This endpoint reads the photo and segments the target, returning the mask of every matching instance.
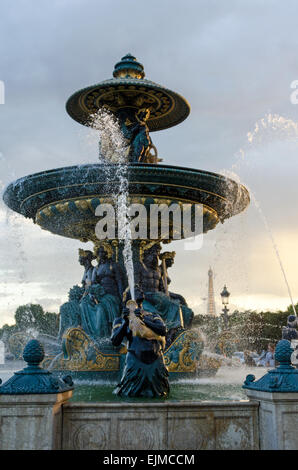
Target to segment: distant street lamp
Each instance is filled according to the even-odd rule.
[[[228,314],[229,310],[227,307],[228,303],[229,305],[229,300],[230,294],[227,289],[226,285],[224,285],[224,287],[220,295],[221,295],[223,307],[223,312],[221,316],[222,316],[224,324],[224,329],[228,328],[229,324],[229,319]]]

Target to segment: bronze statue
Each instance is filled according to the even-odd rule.
[[[161,270],[158,265],[160,252],[161,248],[159,243],[150,242],[147,246],[145,246],[141,262],[137,266],[135,274],[135,281],[144,292],[144,297],[143,308],[147,311],[160,315],[167,327],[167,344],[170,344],[179,330],[183,327],[182,315],[180,309],[180,305],[178,301],[172,299],[165,294],[164,290]]]
[[[85,294],[80,303],[81,315],[81,323],[82,327],[87,334],[96,341],[102,338],[109,337],[111,333],[113,320],[119,315],[123,291],[121,271],[120,265],[112,260],[112,249],[108,243],[105,243],[96,248],[95,253],[98,262],[97,266],[93,268],[91,283],[85,290]]]
[[[122,110],[119,116],[121,130],[129,148],[128,153],[128,160],[133,163],[156,163],[161,160],[157,158],[157,152],[156,148],[152,143],[149,133],[147,122],[150,116],[150,110],[146,108],[141,108],[133,115]],[[149,153],[153,149],[154,154]]]
[[[121,381],[116,388],[115,393],[121,396],[132,397],[166,397],[169,392],[168,372],[165,366],[163,355],[165,343],[166,328],[164,323],[160,316],[154,313],[149,312],[144,309],[142,304],[144,299],[143,293],[139,287],[135,285],[135,293],[136,301],[129,299],[122,311],[122,317],[115,319],[111,339],[113,346],[119,346],[125,337],[129,344],[128,351],[126,356],[124,369]]]
[[[81,320],[80,301],[84,293],[84,288],[76,285],[69,290],[68,301],[61,305],[59,313],[59,326],[58,339],[61,340],[63,335],[69,328],[73,328],[77,327],[81,325]]]
[[[119,264],[112,260],[112,247],[107,243],[101,245],[95,250],[95,254],[98,264],[93,270],[92,275],[92,284],[99,284],[105,289],[106,293],[117,296],[122,300],[123,290],[123,281],[122,270]]]
[[[85,288],[91,285],[92,279],[92,275],[94,268],[92,264],[92,259],[93,261],[96,257],[91,250],[87,250],[79,249],[79,263],[85,268],[84,273],[82,280],[82,286]]]
[[[86,292],[86,288],[91,285],[92,274],[94,267],[92,264],[92,260],[96,258],[95,257],[91,250],[87,250],[79,249],[79,261],[80,265],[84,266],[84,273],[82,281],[82,287],[77,285],[70,289],[68,296],[68,301],[61,305],[59,313],[59,326],[58,339],[61,340],[63,335],[69,328],[73,328],[77,327],[81,325],[81,319],[80,302]]]

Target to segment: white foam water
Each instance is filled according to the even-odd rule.
[[[261,367],[250,367],[241,365],[243,366],[237,367],[222,366],[218,371],[215,376],[211,377],[204,377],[179,379],[173,383],[196,385],[204,384],[209,385],[213,384],[224,385],[235,384],[242,385],[245,377],[249,373],[255,374],[256,379],[261,378],[267,370],[267,368]]]
[[[298,143],[298,122],[296,122],[291,119],[285,117],[278,114],[274,114],[268,113],[265,117],[259,120],[255,123],[255,127],[253,131],[247,133],[247,139],[249,144],[264,142],[266,140],[272,140],[272,137],[285,140],[290,140],[294,141]]]
[[[128,160],[127,155],[128,151],[127,144],[122,133],[118,122],[113,115],[104,109],[99,109],[96,113],[91,116],[91,128],[97,130],[97,139],[99,135],[99,159],[103,166],[106,176],[107,183],[113,179],[120,182],[116,190],[113,186],[111,194],[116,210],[116,215],[118,224],[118,239],[123,241],[124,245],[123,252],[123,257],[132,299],[134,299],[134,275],[133,258],[131,240],[131,233],[128,215],[128,198],[129,194],[128,187]]]

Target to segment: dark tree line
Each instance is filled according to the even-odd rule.
[[[45,312],[40,304],[26,304],[18,307],[14,316],[15,320],[15,324],[11,325],[5,324],[0,330],[0,339],[7,343],[10,337],[15,334],[30,331],[35,331],[39,333],[50,335],[56,337],[58,333],[59,323],[59,315],[55,313]]]
[[[262,349],[266,349],[269,342],[277,343],[281,339],[282,331],[282,327],[287,325],[287,316],[293,313],[293,309],[290,305],[286,311],[272,312],[263,312],[247,311],[243,312],[235,311],[229,316],[229,324],[228,328],[232,336],[238,340],[234,347],[238,350],[254,350],[261,352]],[[10,337],[17,333],[25,333],[29,331],[34,331],[56,337],[58,333],[59,325],[59,315],[55,313],[45,312],[42,306],[38,304],[26,304],[18,307],[15,313],[15,324],[11,325],[5,324],[0,330],[0,339],[7,344]],[[213,317],[206,315],[195,315],[193,323],[193,327],[197,327],[201,329],[211,347],[215,348],[219,338],[223,333],[223,319],[220,317]],[[298,312],[298,303],[295,310]]]
[[[262,312],[258,313],[254,311],[246,311],[244,312],[234,311],[229,317],[227,330],[229,330],[231,341],[236,340],[234,345],[236,350],[242,351],[247,350],[256,351],[260,353],[262,350],[267,348],[269,342],[276,344],[282,337],[282,327],[287,325],[287,316],[293,313],[293,309],[290,305],[286,311],[270,312]],[[196,315],[194,318],[193,326],[201,329],[210,345],[214,349],[220,338],[225,335],[224,323],[222,317],[213,317],[206,315]],[[295,310],[298,312],[298,303]]]

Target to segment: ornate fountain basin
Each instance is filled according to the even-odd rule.
[[[95,226],[99,219],[95,214],[96,207],[100,204],[112,202],[111,195],[119,185],[116,169],[114,165],[90,164],[77,166],[65,167],[37,173],[17,180],[9,185],[5,190],[3,198],[8,207],[28,218],[32,219],[42,228],[55,234],[84,241],[96,241]],[[154,204],[198,204],[203,204],[203,229],[204,233],[214,228],[220,220],[220,222],[244,210],[249,204],[249,194],[245,187],[230,179],[217,174],[205,171],[173,166],[148,164],[137,164],[128,166],[129,194],[129,203],[141,203],[147,206]],[[107,182],[107,173],[109,177]]]

